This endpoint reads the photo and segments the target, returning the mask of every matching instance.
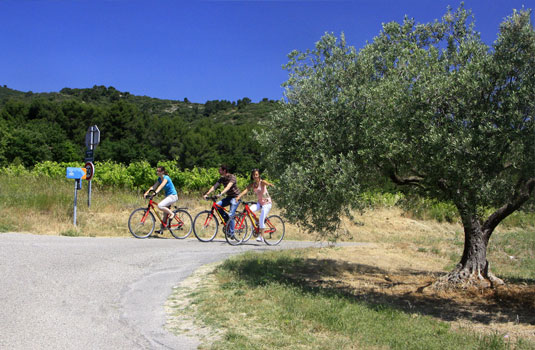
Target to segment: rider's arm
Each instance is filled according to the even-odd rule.
[[[263,182],[264,186],[270,186],[274,187],[274,184],[267,182],[269,181],[263,180],[262,179],[262,184]]]
[[[159,185],[155,191],[157,195],[160,191],[161,191],[166,184],[168,179],[164,178],[160,185]]]
[[[220,194],[222,196],[233,186],[233,182],[229,182],[227,185]]]
[[[144,193],[144,197],[148,197],[147,196],[151,190],[155,190],[158,186],[158,181],[156,181],[153,186],[152,186]]]
[[[217,183],[213,185],[203,196],[203,198],[205,198],[206,200],[206,198],[209,194],[215,190],[217,184],[218,186],[218,183]]]
[[[237,201],[239,201],[244,195],[248,193],[248,191],[251,186],[252,185],[248,185],[236,198]]]

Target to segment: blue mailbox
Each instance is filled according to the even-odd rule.
[[[71,179],[78,179],[76,180],[85,179],[86,177],[86,168],[79,168],[71,167],[67,167],[66,174],[66,178]]]

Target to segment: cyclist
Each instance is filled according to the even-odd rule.
[[[255,212],[261,210],[259,221],[259,235],[256,240],[259,242],[263,242],[263,235],[265,227],[265,220],[272,206],[272,202],[269,194],[267,190],[267,186],[275,186],[262,178],[258,169],[253,169],[251,172],[251,182],[243,192],[238,195],[237,200],[238,200],[247,193],[251,189],[256,193],[258,201],[257,203],[250,206],[251,211]]]
[[[158,207],[161,211],[165,213],[170,222],[174,218],[174,213],[170,209],[171,205],[177,201],[178,201],[178,195],[173,183],[166,170],[164,166],[159,166],[161,167],[157,167],[157,171],[158,178],[154,185],[149,188],[144,194],[144,198],[146,198],[150,191],[154,190],[157,195],[163,189],[166,196],[160,203],[159,201]],[[160,235],[163,231],[163,227],[159,227],[161,229],[154,232]]]
[[[223,207],[230,206],[228,217],[226,213],[222,209],[218,209],[223,218],[229,221],[227,225],[228,229],[227,233],[230,237],[234,237],[234,217],[239,203],[236,198],[240,193],[237,183],[236,176],[230,173],[228,167],[225,165],[221,165],[218,170],[221,176],[217,182],[202,196],[205,200],[209,194],[217,189],[221,185],[225,186],[219,195],[222,196],[226,194],[226,197],[216,203]]]

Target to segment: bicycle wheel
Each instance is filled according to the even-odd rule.
[[[255,228],[250,219],[246,213],[244,213],[242,214],[247,216],[246,222],[248,219],[250,226],[250,228],[246,234],[244,238],[242,243],[247,242],[252,236],[255,229]]]
[[[197,214],[193,222],[193,231],[197,239],[202,242],[208,242],[212,241],[215,237],[217,233],[219,224],[216,216],[210,210],[206,210],[201,212]]]
[[[246,214],[240,213],[235,215],[235,222],[234,235],[230,236],[225,233],[225,237],[227,241],[230,245],[238,245],[242,243],[248,231],[248,226]],[[226,225],[224,231],[228,230]]]
[[[174,211],[175,215],[169,227],[168,228],[171,233],[175,238],[180,239],[185,239],[191,234],[193,227],[191,215],[184,209],[178,209]]]
[[[128,222],[128,226],[131,233],[134,237],[139,238],[145,238],[151,235],[154,230],[155,226],[155,218],[152,212],[151,212],[146,208],[138,208],[132,212],[129,218]]]
[[[275,215],[270,215],[266,220],[265,224],[264,237],[264,241],[269,245],[276,245],[280,243],[284,237],[285,232],[285,228],[284,221],[279,216]]]

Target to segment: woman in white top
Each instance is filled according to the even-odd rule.
[[[265,220],[272,206],[272,202],[269,194],[267,190],[267,186],[275,186],[265,180],[261,179],[260,174],[258,169],[253,169],[251,173],[251,182],[244,191],[241,192],[236,199],[238,200],[247,193],[251,189],[256,193],[258,200],[257,204],[250,205],[250,209],[254,212],[261,209],[259,221],[259,236],[257,237],[257,241],[262,242],[263,240],[263,234],[265,227]]]

